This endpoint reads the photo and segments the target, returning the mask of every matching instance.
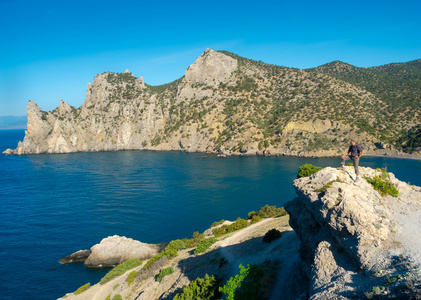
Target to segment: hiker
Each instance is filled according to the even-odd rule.
[[[341,161],[342,169],[344,169],[344,165],[346,160],[352,160],[356,176],[356,181],[359,180],[359,169],[358,167],[359,163],[359,159],[362,155],[364,152],[363,148],[357,144],[354,140],[351,140],[351,145],[348,150],[345,154],[341,156]]]

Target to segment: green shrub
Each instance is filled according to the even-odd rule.
[[[169,267],[162,269],[158,275],[157,280],[159,282],[161,282],[163,277],[164,277],[173,273],[174,273],[174,271],[173,267]]]
[[[268,243],[270,243],[275,240],[278,239],[282,236],[282,234],[279,230],[275,229],[271,229],[264,235],[263,240],[263,242]]]
[[[248,215],[247,219],[251,219],[255,216],[259,216],[261,218],[267,218],[271,217],[282,216],[287,215],[287,213],[283,207],[279,208],[275,207],[277,206],[272,206],[266,205],[263,207],[257,212],[252,211],[248,213]]]
[[[260,222],[262,218],[260,216],[256,215],[252,217],[251,220],[251,224],[254,224]]]
[[[80,294],[85,291],[89,289],[90,287],[90,283],[88,283],[78,288],[74,293],[76,295]]]
[[[347,165],[345,166],[353,166],[353,163],[349,162],[345,164]]]
[[[214,237],[210,237],[210,238],[202,240],[198,245],[194,253],[197,254],[205,252],[208,248],[216,242],[217,242],[217,239]]]
[[[113,290],[114,290],[120,286],[120,284],[118,283],[113,286]]]
[[[247,221],[241,218],[237,218],[237,220],[231,224],[229,225],[224,225],[219,228],[216,228],[212,230],[214,236],[218,237],[223,235],[229,233],[239,230],[248,226],[249,224]]]
[[[191,300],[195,299],[200,300],[214,300],[218,299],[222,295],[219,291],[218,287],[220,281],[213,275],[209,277],[207,273],[204,278],[198,278],[189,284],[188,286],[184,287],[182,291],[173,298],[173,300]]]
[[[399,196],[399,192],[390,180],[389,175],[385,170],[383,170],[381,175],[380,176],[376,176],[372,178],[366,176],[364,177],[363,178],[372,185],[374,189],[380,193],[382,197],[383,197],[389,194],[390,195],[396,198]]]
[[[108,296],[104,299],[106,300],[110,300],[111,298],[111,294],[107,295]]]
[[[172,241],[167,245],[166,250],[174,250],[178,251],[181,248],[185,248],[186,246],[186,242],[187,241],[178,239],[179,240],[174,240]]]
[[[120,264],[115,267],[110,271],[101,279],[100,284],[102,285],[123,274],[128,270],[132,269],[142,264],[143,262],[142,260],[136,259],[130,259]]]
[[[230,278],[225,286],[219,289],[227,296],[224,299],[234,300],[232,299],[241,299],[254,300],[269,299],[274,286],[276,283],[276,277],[278,266],[276,262],[267,261],[258,266],[256,265],[247,265],[247,269],[240,264],[240,274]]]
[[[136,271],[132,271],[132,273],[131,271],[127,277],[126,282],[127,280],[128,285],[131,285],[134,281],[136,277],[137,273]]]
[[[321,167],[314,166],[310,164],[305,164],[299,167],[299,171],[297,177],[297,178],[306,177],[307,177],[314,174],[322,169]]]
[[[123,300],[122,296],[119,294],[118,294],[114,295],[115,296],[111,299],[114,300]]]
[[[213,227],[215,227],[223,223],[224,222],[226,221],[223,219],[217,222],[215,222],[211,225],[211,229]]]
[[[235,298],[235,293],[238,287],[241,287],[242,281],[249,275],[251,267],[248,264],[246,269],[241,263],[239,266],[240,270],[240,274],[230,278],[224,286],[219,288],[219,291],[222,292],[228,296],[222,299],[226,300],[234,300]]]
[[[202,240],[206,237],[205,236],[203,233],[200,233],[197,231],[193,233],[193,237],[190,239],[185,239],[187,249],[188,248],[197,246],[200,242]]]

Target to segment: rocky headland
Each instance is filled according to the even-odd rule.
[[[201,243],[192,245],[189,241],[174,240],[159,254],[145,260],[135,267],[109,281],[94,285],[79,294],[67,294],[65,299],[111,299],[120,295],[124,299],[183,299],[178,296],[187,287],[198,283],[197,278],[205,278],[206,274],[216,276],[217,280],[207,286],[202,279],[203,291],[216,290],[239,272],[239,265],[256,265],[256,270],[245,276],[241,289],[248,289],[247,299],[419,299],[421,295],[421,278],[418,272],[421,265],[421,188],[396,179],[393,174],[377,169],[361,168],[362,179],[356,180],[352,167],[343,169],[325,168],[310,176],[294,180],[297,197],[284,205],[288,215],[273,217],[267,217],[273,210],[266,207],[257,212],[251,212],[247,220],[238,220],[234,222],[216,223],[202,235],[196,233],[193,239],[201,238]],[[368,181],[387,183],[388,189],[382,189]],[[217,294],[206,299],[218,299]],[[208,244],[204,249],[202,244]]]
[[[27,108],[28,121],[25,139],[14,149],[7,149],[4,154],[66,153],[88,151],[144,150],[176,150],[180,151],[218,153],[223,157],[231,155],[279,155],[312,157],[333,156],[344,153],[351,139],[356,139],[365,149],[366,153],[381,155],[398,155],[421,157],[421,147],[418,147],[421,105],[417,105],[418,93],[408,94],[408,83],[402,87],[408,98],[395,100],[372,89],[335,75],[334,70],[326,71],[328,67],[311,70],[301,70],[266,64],[241,57],[228,52],[207,49],[186,71],[183,77],[171,83],[159,86],[148,86],[141,76],[137,78],[127,70],[122,73],[105,72],[94,77],[92,84],[88,82],[85,101],[81,107],[74,108],[61,99],[58,108],[49,112],[42,111],[35,102],[29,101]],[[388,77],[381,86],[386,91],[388,85],[392,80]]]

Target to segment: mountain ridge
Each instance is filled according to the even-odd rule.
[[[405,143],[408,138],[402,136],[421,123],[417,117],[421,111],[410,107],[407,101],[396,108],[379,96],[359,86],[323,73],[321,69],[308,71],[267,64],[242,57],[232,53],[207,49],[187,70],[183,77],[164,85],[152,86],[145,84],[142,77],[136,78],[127,70],[122,73],[107,72],[97,75],[87,89],[85,102],[77,110],[61,100],[59,107],[50,112],[43,112],[32,100],[28,104],[28,133],[15,150],[8,149],[5,154],[54,153],[64,153],[84,151],[104,151],[145,149],[150,150],[180,150],[188,152],[207,152],[228,155],[281,155],[304,156],[333,156],[343,152],[350,139],[358,139],[369,154],[403,154],[395,145],[399,138]],[[418,155],[417,144],[411,150],[413,155]],[[411,115],[404,115],[409,110]],[[349,108],[353,109],[350,115]]]

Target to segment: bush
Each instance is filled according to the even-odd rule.
[[[310,176],[314,174],[322,169],[321,167],[314,166],[310,164],[305,164],[299,167],[299,171],[297,177],[298,178],[306,177]]]
[[[179,240],[174,240],[169,243],[166,248],[166,250],[174,250],[178,251],[179,249],[187,247],[186,246],[186,242],[187,241],[178,239]]]
[[[221,236],[225,234],[233,232],[239,230],[248,226],[249,224],[247,221],[241,218],[238,218],[235,222],[229,225],[224,225],[219,228],[216,228],[212,230],[212,233],[217,237]]]
[[[115,267],[110,271],[101,279],[100,284],[102,285],[123,274],[128,270],[132,269],[142,264],[143,262],[142,260],[138,259],[130,259],[120,264]]]
[[[282,236],[282,234],[279,230],[275,229],[271,229],[264,235],[263,240],[263,242],[268,243],[270,243],[275,240],[278,239]]]
[[[74,293],[76,295],[80,294],[85,291],[89,289],[90,287],[90,283],[88,283],[78,288]]]
[[[114,300],[123,300],[122,296],[119,294],[118,294],[114,295],[115,296],[111,299]]]
[[[213,227],[215,227],[223,223],[224,222],[226,221],[223,219],[217,222],[215,222],[211,225],[211,229]]]
[[[349,162],[345,164],[347,165],[345,166],[353,166],[353,163]]]
[[[226,295],[224,299],[228,300],[239,299],[258,300],[265,299],[269,299],[273,289],[273,287],[276,283],[276,277],[278,266],[276,262],[267,261],[258,266],[254,265],[247,265],[247,269],[240,265],[240,274],[229,279],[226,285],[222,288],[220,288]]]
[[[157,278],[157,281],[160,282],[162,281],[162,278],[173,273],[174,273],[174,271],[173,267],[167,267],[169,268],[165,268],[161,270]]]
[[[266,218],[279,216],[283,216],[287,214],[287,213],[283,207],[279,208],[276,208],[276,206],[272,206],[266,205],[263,207],[257,212],[252,211],[248,213],[248,215],[247,219],[253,219],[253,217],[258,216],[261,218]]]
[[[114,290],[120,286],[120,284],[118,283],[113,286],[113,290]]]
[[[136,277],[137,273],[136,271],[132,271],[132,273],[131,271],[127,277],[126,282],[127,280],[128,285],[131,285],[134,281]]]
[[[218,299],[222,295],[219,291],[218,286],[220,281],[213,275],[209,277],[207,273],[204,278],[198,278],[192,282],[187,286],[183,288],[182,292],[174,296],[173,300],[191,300],[195,299],[206,300],[214,300]]]
[[[372,184],[373,188],[380,193],[382,197],[383,197],[389,194],[390,195],[396,198],[399,196],[399,192],[390,180],[389,177],[388,173],[384,170],[382,170],[382,174],[380,176],[376,176],[372,178],[366,177],[365,175],[364,179],[371,184]]]
[[[111,294],[107,295],[108,296],[104,299],[106,300],[110,300],[111,298]]]
[[[196,254],[202,253],[204,252],[212,245],[216,242],[217,242],[217,239],[214,237],[210,237],[210,238],[202,240],[199,244],[194,252]]]
[[[252,217],[251,220],[251,224],[254,224],[260,222],[262,218],[260,216],[256,215]]]

